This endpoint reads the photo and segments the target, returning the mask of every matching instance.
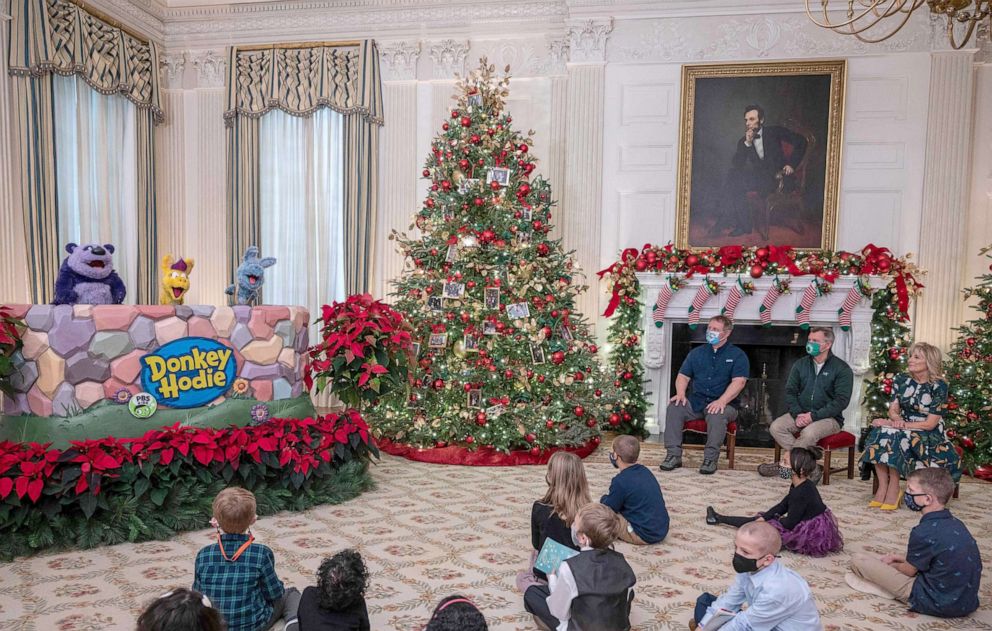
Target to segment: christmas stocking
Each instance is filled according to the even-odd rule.
[[[821,290],[819,282],[814,279],[804,290],[801,297],[799,306],[796,307],[796,318],[801,329],[808,330],[810,325],[809,324],[811,309],[817,297],[821,294]]]
[[[788,293],[789,286],[788,281],[780,281],[777,277],[773,284],[769,289],[765,296],[759,309],[759,317],[763,327],[771,326],[771,320],[772,308],[775,303],[783,293]]]
[[[845,331],[849,330],[851,325],[853,308],[860,302],[862,298],[870,295],[870,284],[866,288],[867,282],[863,285],[860,277],[849,291],[841,307],[838,312],[841,329]]]
[[[742,298],[746,295],[753,295],[753,283],[743,283],[739,277],[737,281],[731,288],[727,301],[721,312],[723,315],[733,320],[735,312]]]
[[[705,303],[713,296],[719,293],[720,285],[714,281],[707,279],[698,289],[688,310],[688,321],[690,329],[694,330],[697,326],[700,318],[700,312]]]
[[[678,282],[673,283],[670,277],[659,292],[653,312],[653,320],[656,327],[659,328],[663,327],[664,314],[671,298],[680,287]]]

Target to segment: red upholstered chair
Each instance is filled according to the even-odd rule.
[[[824,461],[822,482],[824,486],[829,485],[830,475],[847,469],[848,478],[853,479],[854,473],[856,437],[847,431],[841,431],[824,438],[817,442],[817,446],[823,450]],[[848,449],[848,460],[847,465],[834,468],[831,467],[831,458],[832,450]],[[781,456],[781,446],[775,443],[774,462],[780,462]],[[799,433],[793,435],[798,438]]]
[[[737,427],[735,421],[729,421],[727,427],[727,432],[725,441],[725,445],[729,463],[729,468],[733,470],[735,467],[735,448]],[[704,435],[704,437],[707,433],[707,427],[705,419],[700,418],[686,421],[684,425],[683,432],[691,432]],[[683,445],[683,449],[701,449],[705,446],[699,445]]]

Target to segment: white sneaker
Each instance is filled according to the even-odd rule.
[[[845,573],[845,581],[851,588],[863,593],[877,596],[888,599],[895,599],[894,595],[888,592],[878,585],[859,577],[851,571]]]

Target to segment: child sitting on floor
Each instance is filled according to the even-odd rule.
[[[223,616],[230,631],[264,631],[270,628],[286,614],[287,620],[295,617],[300,593],[294,588],[287,590],[276,574],[272,550],[264,545],[255,543],[249,527],[257,521],[255,496],[244,488],[229,487],[219,492],[213,503],[213,517],[218,527],[217,542],[201,549],[196,557],[193,588],[207,596]]]
[[[212,607],[208,598],[201,593],[187,589],[181,588],[164,594],[148,605],[137,621],[137,631],[224,631],[225,627],[220,613]]]
[[[705,592],[697,599],[694,617],[688,628],[705,627],[711,618],[722,610],[735,613],[734,617],[721,627],[721,631],[749,631],[753,629],[819,630],[823,629],[809,585],[799,574],[785,567],[777,558],[781,549],[782,542],[777,530],[765,522],[746,523],[737,531],[732,565],[737,574],[734,584],[720,597]],[[747,602],[748,608],[741,608]]]
[[[570,527],[580,507],[591,502],[586,474],[581,459],[573,453],[558,451],[553,454],[549,460],[546,478],[548,489],[544,496],[533,504],[531,519],[531,536],[533,549],[530,560],[531,567],[545,542],[549,537],[561,544],[578,550],[578,546],[572,542]],[[547,578],[543,571],[533,568],[518,574],[516,582],[519,590],[524,593],[530,585],[546,583]]]
[[[322,562],[317,572],[318,585],[306,587],[300,600],[296,620],[291,620],[284,631],[370,631],[370,622],[364,594],[368,584],[368,572],[359,551],[347,548]]]
[[[911,531],[905,556],[887,554],[881,557],[859,553],[854,555],[846,581],[854,589],[898,600],[909,605],[911,611],[939,617],[964,617],[975,611],[979,605],[978,593],[982,570],[982,563],[977,543],[965,525],[944,507],[953,494],[955,484],[949,472],[943,468],[917,469],[908,476],[904,498],[905,505],[912,510],[922,512],[921,521]]]
[[[653,473],[645,467],[637,463],[640,447],[638,439],[629,435],[622,435],[615,438],[609,458],[614,467],[621,471],[611,481],[609,493],[601,498],[600,502],[619,514],[622,528],[619,538],[623,541],[637,545],[655,544],[661,541],[667,536],[669,528],[669,517],[661,489]]]
[[[620,519],[612,510],[602,504],[590,503],[579,509],[572,528],[574,541],[580,546],[579,554],[563,561],[556,572],[549,575],[549,586],[536,585],[529,588],[525,594],[525,609],[533,615],[538,626],[547,631],[572,631],[580,629],[594,629],[598,631],[627,631],[630,627],[630,613],[636,579],[633,571],[622,554],[610,549],[623,530]]]
[[[793,552],[815,557],[822,557],[843,549],[843,540],[836,520],[822,500],[814,483],[809,478],[816,468],[816,456],[807,448],[795,447],[790,452],[792,486],[788,494],[780,503],[763,513],[759,513],[752,517],[725,516],[717,513],[711,506],[707,507],[706,523],[711,525],[725,524],[737,527],[755,521],[766,521],[778,530],[785,548]]]
[[[430,620],[423,631],[489,631],[486,621],[480,610],[468,599],[461,595],[455,594],[442,599],[435,609]]]

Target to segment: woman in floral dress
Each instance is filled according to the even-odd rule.
[[[879,484],[874,497],[868,507],[889,511],[897,509],[900,501],[900,476],[904,477],[917,468],[940,467],[948,469],[956,483],[961,474],[959,457],[953,446],[945,437],[942,422],[946,409],[948,386],[942,379],[941,356],[938,348],[920,341],[909,348],[908,373],[896,375],[893,385],[894,397],[889,407],[887,418],[874,419],[861,461],[874,464]]]

